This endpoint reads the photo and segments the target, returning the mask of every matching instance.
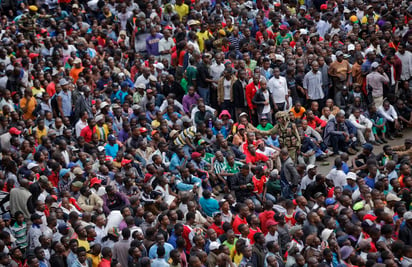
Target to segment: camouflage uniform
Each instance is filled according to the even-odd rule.
[[[287,148],[290,156],[295,162],[296,160],[297,151],[300,149],[301,143],[300,136],[296,124],[289,121],[289,117],[288,112],[284,111],[276,112],[276,119],[283,117],[285,123],[278,123],[271,129],[267,131],[258,131],[262,134],[268,135],[277,134],[279,137],[279,143],[281,148]]]
[[[38,24],[38,20],[41,19],[47,19],[53,17],[50,15],[43,15],[36,13],[30,13],[23,15],[18,22],[20,32],[24,33],[25,38],[29,38],[29,36],[34,35],[35,37],[36,33],[36,25]],[[23,26],[23,28],[20,27]]]

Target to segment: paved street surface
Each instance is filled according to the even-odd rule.
[[[332,167],[334,162],[335,156],[331,156],[333,157],[330,157],[326,160],[324,162],[328,162],[330,164],[326,166],[322,164],[323,162],[317,161],[316,164],[318,167],[318,173],[321,173],[325,175],[329,172]],[[395,140],[391,140],[387,139],[389,145],[394,146],[401,145],[404,143],[404,139],[407,138],[412,138],[412,129],[407,129],[402,132],[403,136],[402,138],[395,138]],[[384,145],[374,146],[374,148],[373,153],[376,155],[382,152],[382,148],[385,144]],[[351,165],[351,161],[354,156],[350,156],[349,165],[350,167]]]

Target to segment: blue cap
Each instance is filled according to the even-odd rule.
[[[328,205],[332,205],[336,203],[336,200],[333,198],[328,198],[325,200],[325,204]]]
[[[373,150],[373,145],[369,143],[364,143],[366,144],[363,144],[362,148],[363,146],[363,148],[368,150],[371,151]]]
[[[68,169],[64,169],[64,168],[60,170],[59,175],[60,178],[64,176],[71,171]]]
[[[107,139],[108,137],[108,141],[115,141],[116,139],[116,138],[113,134],[109,134],[111,135],[108,135]]]
[[[11,216],[9,212],[6,213],[5,212],[2,216],[2,219],[5,220],[11,220]]]
[[[124,80],[121,84],[121,87],[124,88],[129,87],[129,83],[125,81]]]

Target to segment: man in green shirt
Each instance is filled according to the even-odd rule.
[[[189,60],[190,65],[187,67],[186,72],[187,88],[191,87],[189,86],[193,86],[196,88],[197,83],[196,82],[196,78],[198,74],[197,68],[196,65],[197,64],[196,61],[195,57],[191,57]]]
[[[240,172],[240,168],[243,164],[241,162],[237,161],[235,161],[235,159],[234,155],[228,155],[226,158],[225,170],[227,174],[233,174],[229,176],[233,176],[232,175]],[[230,175],[226,175],[228,176]]]
[[[280,33],[279,34],[276,38],[277,45],[281,45],[283,41],[284,40],[288,40],[290,42],[292,40],[292,36],[289,32],[288,27],[286,25],[282,24],[279,28],[280,29]]]
[[[263,131],[267,131],[273,128],[273,125],[272,124],[268,122],[268,117],[263,115],[260,120],[260,124],[257,127],[257,129]]]

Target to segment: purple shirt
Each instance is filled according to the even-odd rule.
[[[118,136],[118,140],[121,142],[125,142],[129,137],[129,135],[127,131],[126,133],[123,129],[119,132]]]
[[[196,93],[192,96],[191,96],[188,94],[184,95],[183,100],[182,100],[185,113],[189,113],[190,114],[192,106],[197,104],[197,100],[201,97]]]
[[[146,48],[149,55],[159,56],[160,55],[159,51],[159,47],[158,45],[160,40],[163,36],[163,35],[159,33],[155,33],[157,34],[153,37],[151,34],[146,40]]]

